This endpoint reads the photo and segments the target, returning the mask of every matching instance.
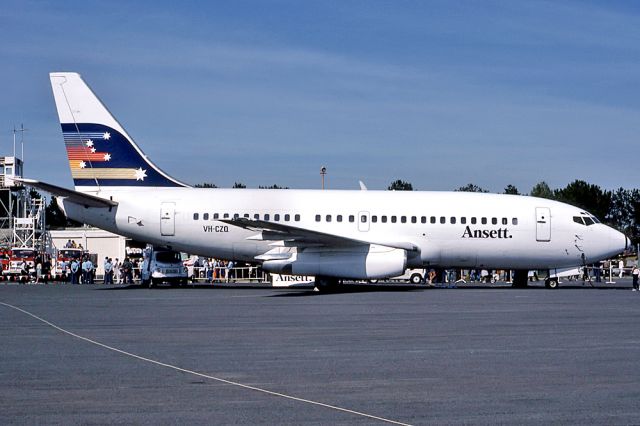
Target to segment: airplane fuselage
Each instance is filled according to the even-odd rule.
[[[624,235],[600,223],[584,224],[574,218],[591,216],[576,207],[550,200],[524,196],[454,192],[368,191],[330,190],[301,190],[158,188],[139,190],[130,189],[102,191],[96,195],[119,202],[115,208],[85,208],[63,200],[65,211],[71,218],[133,238],[169,246],[175,249],[206,256],[256,262],[256,257],[273,250],[273,241],[256,238],[259,232],[232,225],[228,220],[246,217],[336,235],[377,245],[407,250],[406,267],[424,267],[433,266],[482,268],[549,269],[580,265],[617,254],[625,243]]]

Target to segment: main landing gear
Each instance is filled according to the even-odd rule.
[[[517,288],[527,288],[528,284],[528,270],[515,270],[513,275],[512,286],[512,287]]]
[[[320,292],[325,293],[329,293],[337,291],[340,285],[340,279],[332,277],[328,277],[316,276],[315,284],[315,288]]]

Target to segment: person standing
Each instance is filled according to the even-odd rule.
[[[110,258],[107,258],[104,265],[104,284],[106,285],[113,284],[113,264]]]
[[[133,277],[132,272],[133,266],[128,257],[126,257],[123,262],[122,265],[123,284],[133,284]]]
[[[73,259],[70,266],[71,284],[79,284],[79,276],[80,264],[78,260],[77,259]]]
[[[116,258],[114,263],[113,264],[114,283],[119,284],[121,283],[121,269],[122,265],[118,258]]]
[[[85,261],[84,261],[82,265],[83,281],[84,284],[93,284],[93,264],[89,258],[87,257]]]
[[[624,269],[624,261],[621,259],[620,258],[619,265],[619,278],[621,278],[623,277]]]
[[[640,272],[640,268],[636,265],[632,270],[633,286],[633,287],[632,291],[636,291],[640,290],[639,285]]]
[[[35,282],[39,284],[42,280],[42,267],[43,269],[42,263],[40,259],[39,259],[35,262],[37,262],[36,269],[36,278]]]

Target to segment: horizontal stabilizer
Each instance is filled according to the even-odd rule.
[[[72,202],[87,207],[99,207],[108,208],[117,206],[118,202],[83,193],[31,179],[19,178],[14,178],[15,181],[20,182],[28,186],[40,189],[53,195],[63,197]]]

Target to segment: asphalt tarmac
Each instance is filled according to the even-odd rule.
[[[388,421],[410,424],[640,424],[640,292],[631,292],[629,282],[612,286],[514,289],[497,286],[490,288],[427,289],[405,285],[397,290],[351,286],[348,292],[327,295],[307,290],[211,287],[142,289],[135,287],[0,284],[0,420],[1,424],[383,424]]]

